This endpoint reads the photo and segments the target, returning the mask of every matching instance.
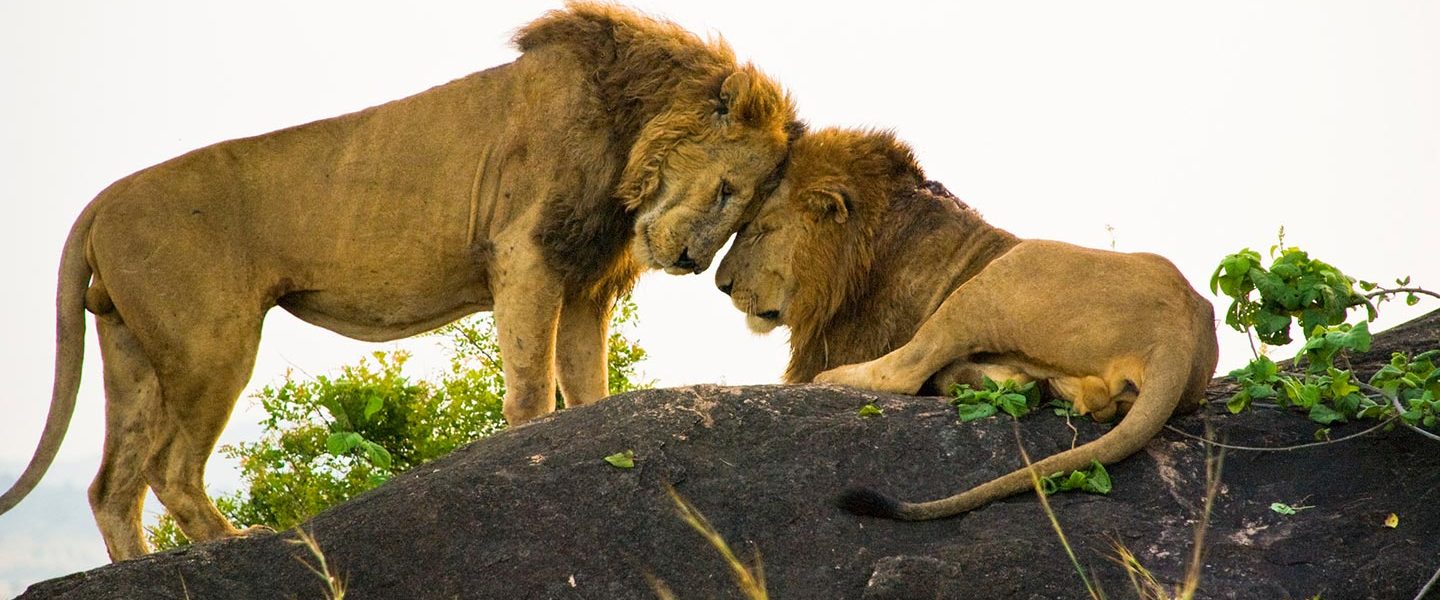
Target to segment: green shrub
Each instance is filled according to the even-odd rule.
[[[1280,243],[1270,249],[1272,261],[1267,270],[1259,253],[1248,248],[1223,258],[1210,281],[1211,291],[1232,299],[1225,321],[1229,326],[1272,346],[1291,342],[1291,325],[1298,321],[1304,341],[1288,372],[1258,350],[1253,361],[1229,374],[1240,390],[1226,402],[1230,412],[1240,413],[1259,400],[1305,411],[1311,420],[1324,425],[1356,419],[1386,419],[1395,417],[1409,426],[1435,430],[1440,409],[1440,372],[1432,361],[1440,354],[1432,350],[1413,357],[1395,352],[1390,363],[1367,381],[1360,381],[1349,368],[1348,353],[1369,351],[1372,340],[1367,324],[1377,316],[1376,304],[1402,296],[1408,306],[1419,302],[1418,294],[1437,296],[1432,291],[1410,286],[1409,277],[1397,279],[1394,289],[1351,278],[1332,265],[1316,260],[1298,248],[1284,247],[1283,228]],[[1364,307],[1363,316],[1352,322],[1351,309]],[[1328,430],[1321,429],[1316,437],[1324,437]]]

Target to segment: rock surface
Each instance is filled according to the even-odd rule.
[[[911,500],[944,496],[1019,466],[1015,432],[1008,418],[960,424],[943,399],[870,394],[822,386],[697,387],[628,393],[499,434],[418,468],[306,524],[348,586],[348,598],[655,598],[645,574],[654,574],[685,599],[741,597],[719,555],[678,518],[663,488],[668,482],[700,509],[743,558],[758,549],[773,598],[1082,598],[1085,592],[1034,495],[1021,495],[951,520],[905,523],[855,517],[831,507],[830,500],[843,487],[862,482]],[[1440,444],[1402,428],[1345,442],[1286,452],[1228,452],[1221,489],[1207,532],[1201,598],[1411,598],[1440,564]],[[1205,493],[1205,447],[1168,430],[1139,454],[1109,469],[1116,487],[1109,496],[1064,493],[1050,499],[1081,561],[1113,598],[1133,597],[1129,580],[1111,558],[1116,541],[1130,549],[1162,582],[1176,582],[1185,571]],[[322,582],[296,559],[307,557],[287,533],[197,545],[36,584],[21,598],[323,598]],[[1203,434],[1206,422],[1232,445],[1277,446],[1311,441],[1316,426],[1299,414],[1264,409],[1233,417],[1214,401],[1203,411],[1171,421],[1178,429]],[[1439,311],[1378,336],[1374,351],[1351,360],[1362,373],[1378,367],[1393,349],[1440,348]],[[1074,434],[1062,418],[1040,413],[1020,421],[1019,431],[1032,456],[1069,447]],[[629,448],[637,455],[634,469],[613,468],[601,458]],[[1095,438],[1105,427],[1076,420],[1079,441]],[[1273,501],[1313,507],[1288,516],[1271,511]],[[860,418],[856,410],[869,401],[883,409],[883,416]],[[1365,423],[1334,426],[1334,438],[1360,431]],[[1390,513],[1400,516],[1397,529],[1381,525]],[[1224,385],[1214,385],[1212,398],[1225,398]]]

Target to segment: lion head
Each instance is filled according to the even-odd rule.
[[[716,285],[731,297],[735,306],[747,315],[747,324],[753,331],[765,333],[782,324],[791,328],[794,339],[826,324],[845,300],[866,287],[874,254],[876,228],[888,209],[892,195],[903,190],[913,190],[925,181],[910,149],[888,132],[829,129],[803,135],[792,147],[787,170],[775,192],[763,202],[756,217],[742,228],[717,270]]]
[[[779,180],[790,142],[801,131],[790,99],[774,81],[747,64],[729,72],[709,86],[700,86],[697,94],[677,94],[669,109],[644,125],[624,167],[618,195],[628,209],[637,213],[632,251],[639,264],[677,274],[704,271],[726,240],[753,211],[753,206],[772,191]]]

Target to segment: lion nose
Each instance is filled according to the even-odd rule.
[[[733,288],[733,283],[729,282],[725,282],[723,283],[717,282],[717,286],[720,291],[728,296],[732,294]]]
[[[673,264],[672,266],[690,270],[696,270],[698,264],[688,255],[688,247],[683,249],[680,255]]]

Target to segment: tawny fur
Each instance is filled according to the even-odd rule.
[[[306,321],[358,339],[383,341],[420,333],[479,310],[494,310],[505,364],[507,421],[518,424],[553,411],[556,384],[572,406],[594,402],[606,393],[606,327],[613,302],[645,267],[698,273],[774,183],[796,128],[791,101],[776,84],[749,64],[739,64],[724,42],[703,40],[674,25],[605,4],[573,3],[522,28],[514,40],[523,53],[517,60],[380,106],[263,135],[219,143],[128,176],[102,192],[82,213],[66,242],[59,281],[56,377],[51,410],[34,459],[11,489],[0,497],[0,513],[17,504],[38,482],[56,453],[72,412],[83,357],[84,309],[96,313],[105,371],[107,426],[102,466],[89,492],[92,507],[112,560],[145,554],[139,513],[146,488],[152,488],[190,539],[201,541],[238,533],[203,493],[203,467],[252,369],[264,313],[277,305]]]
[[[980,386],[982,379],[1044,380],[1052,392],[1074,402],[1076,409],[1101,421],[1128,415],[1100,439],[1040,460],[1033,468],[1043,475],[1121,460],[1145,446],[1175,411],[1196,408],[1218,360],[1213,310],[1169,261],[1149,253],[1124,254],[1043,240],[1023,240],[991,225],[936,184],[926,182],[908,147],[887,133],[828,129],[804,136],[792,147],[787,174],[755,218],[743,228],[717,271],[717,282],[759,332],[783,324],[791,329],[791,357],[786,382],[827,382],[889,392],[944,391],[957,382]],[[1021,469],[949,498],[921,503],[899,502],[867,489],[846,493],[841,505],[863,514],[917,520],[955,515],[1031,488],[1029,472]]]

